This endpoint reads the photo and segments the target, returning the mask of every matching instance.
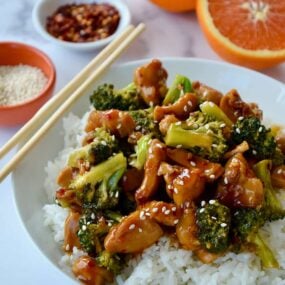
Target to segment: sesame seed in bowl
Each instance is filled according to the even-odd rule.
[[[51,96],[55,85],[55,80],[56,74],[54,66],[48,56],[38,49],[28,45],[16,42],[0,42],[0,114],[0,126],[11,126],[26,123]]]

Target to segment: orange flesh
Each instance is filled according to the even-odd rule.
[[[236,45],[249,50],[278,50],[285,49],[285,0],[208,0],[208,8],[214,23],[214,24],[221,34],[227,38]]]

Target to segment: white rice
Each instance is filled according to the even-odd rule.
[[[166,237],[161,238],[159,242],[144,251],[141,256],[131,259],[121,274],[116,277],[115,284],[123,285],[180,285],[184,284],[215,285],[252,285],[256,284],[261,285],[285,285],[285,220],[280,220],[265,225],[260,233],[273,251],[277,258],[281,268],[278,270],[262,270],[259,259],[252,253],[243,253],[239,254],[229,253],[215,261],[214,264],[208,265],[202,263],[195,258],[190,251],[184,250],[178,247]],[[83,136],[83,131],[88,113],[81,120],[72,114],[68,115],[63,122],[64,136],[64,149],[60,152],[55,160],[49,162],[45,169],[47,176],[44,184],[50,202],[53,203],[54,195],[57,186],[55,181],[60,169],[64,167],[69,154],[73,149],[80,146]],[[54,204],[44,206],[44,219],[45,225],[50,226],[55,242],[57,242],[60,248],[62,246],[64,230],[64,223],[69,211]],[[59,263],[63,270],[69,273],[73,261],[78,257],[86,253],[73,247],[73,252],[70,256],[64,254]],[[285,202],[285,194],[281,192],[280,196]]]

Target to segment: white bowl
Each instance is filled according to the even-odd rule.
[[[86,51],[87,50],[93,50],[101,48],[106,45],[122,32],[122,31],[130,22],[131,17],[127,5],[120,0],[70,0],[39,0],[34,7],[33,12],[33,22],[38,32],[45,38],[59,45],[70,49]],[[110,4],[115,7],[119,11],[120,17],[120,22],[118,27],[114,34],[104,39],[92,42],[82,43],[76,43],[59,40],[47,32],[46,27],[46,22],[47,18],[55,12],[57,8],[63,5],[75,3],[95,3],[106,3]]]
[[[44,169],[48,161],[54,159],[63,147],[62,121],[60,121],[47,133],[44,139],[40,141],[18,166],[12,176],[16,205],[23,224],[32,239],[41,252],[51,261],[51,265],[55,266],[59,268],[58,262],[62,254],[61,249],[54,243],[51,230],[43,225],[43,206],[49,202],[44,189],[43,184],[45,177],[45,173]],[[198,59],[181,58],[161,59],[168,72],[170,83],[176,74],[183,74],[194,80],[199,80],[223,92],[236,88],[240,93],[243,99],[250,102],[258,102],[259,106],[264,110],[265,117],[277,123],[285,124],[284,110],[285,104],[285,88],[283,84],[264,75],[244,68],[224,63]],[[134,69],[148,61],[143,60],[120,65],[114,67],[102,78],[98,84],[105,82],[112,83],[117,87],[123,87],[132,80]],[[90,89],[76,104],[71,111],[77,115],[81,115],[87,111],[89,107],[89,99]],[[59,270],[59,280],[66,278],[61,270]],[[68,282],[73,283],[71,277]]]

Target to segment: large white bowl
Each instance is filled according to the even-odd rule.
[[[14,188],[14,195],[19,214],[26,229],[32,239],[39,249],[51,262],[55,266],[59,268],[58,261],[63,253],[53,240],[51,232],[48,228],[43,226],[43,213],[42,208],[48,201],[43,186],[43,182],[45,178],[44,168],[48,160],[52,160],[63,147],[62,122],[55,125],[38,144],[17,167],[12,176]],[[274,122],[285,124],[284,110],[285,106],[285,88],[283,84],[259,73],[240,67],[224,63],[198,59],[182,58],[171,59],[162,59],[164,65],[168,71],[169,75],[169,81],[170,83],[176,74],[183,74],[194,80],[199,80],[207,84],[224,92],[228,91],[233,88],[237,88],[244,100],[252,102],[258,102],[260,106],[264,111],[265,117],[270,119]],[[113,83],[115,86],[122,87],[131,81],[133,77],[133,72],[136,67],[144,64],[148,60],[142,60],[113,67],[103,78],[101,82]],[[85,113],[89,106],[89,90],[74,107],[72,111],[78,115]],[[64,273],[59,269],[60,279],[65,278],[69,285],[75,281],[68,277],[63,276]]]
[[[93,50],[101,48],[111,42],[115,37],[119,35],[122,31],[130,22],[131,17],[127,5],[120,0],[63,0],[39,0],[34,7],[33,12],[33,22],[38,32],[46,39],[51,41],[60,46],[71,49],[81,51]],[[117,29],[114,34],[104,39],[92,42],[80,43],[69,42],[60,40],[56,38],[47,32],[46,27],[46,22],[47,18],[55,12],[59,6],[74,3],[95,3],[107,3],[117,8],[121,17],[119,25]]]

